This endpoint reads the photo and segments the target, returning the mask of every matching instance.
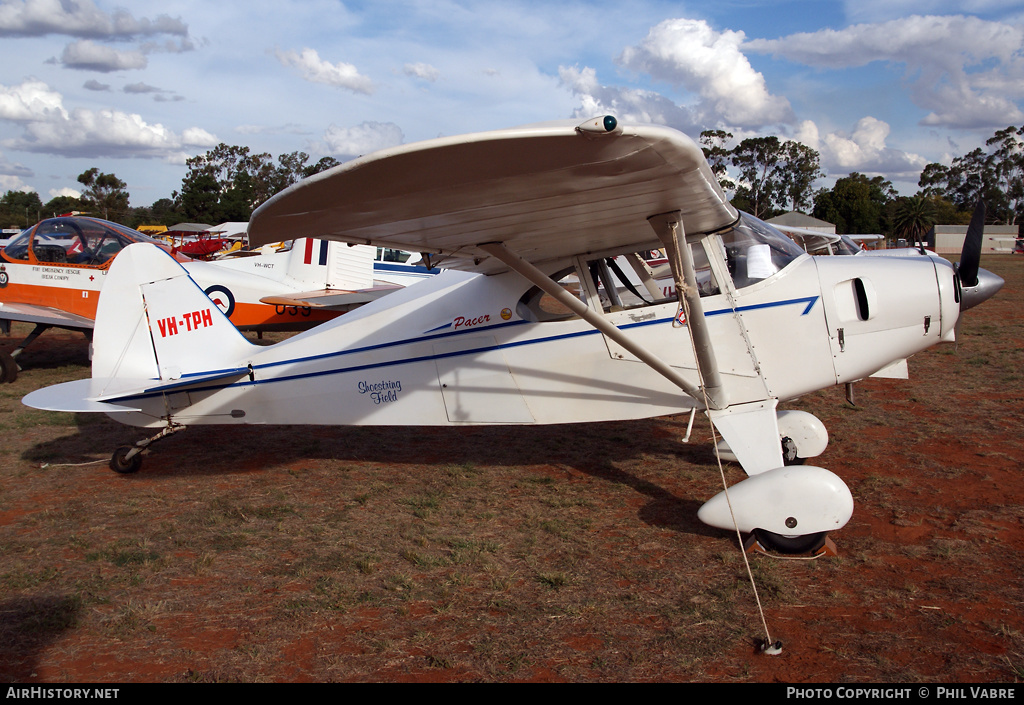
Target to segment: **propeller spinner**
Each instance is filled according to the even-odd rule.
[[[959,302],[961,312],[976,306],[994,295],[1002,288],[1004,281],[1001,277],[979,267],[986,211],[984,202],[979,199],[968,228],[961,254],[960,261],[954,267],[956,289],[959,293]]]

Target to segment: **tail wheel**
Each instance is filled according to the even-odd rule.
[[[752,533],[763,547],[783,554],[797,554],[812,553],[817,551],[824,546],[827,536],[827,532],[819,532],[810,534],[789,536],[767,531],[762,529],[754,529]]]
[[[142,459],[140,451],[128,458],[128,453],[136,448],[133,446],[121,446],[116,449],[111,458],[109,465],[112,470],[120,474],[131,474],[137,472],[140,468],[142,463]]]

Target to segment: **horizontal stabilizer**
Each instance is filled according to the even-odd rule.
[[[326,309],[347,308],[372,301],[383,296],[403,288],[397,284],[381,284],[372,288],[349,291],[333,289],[326,289],[315,291],[294,293],[286,296],[268,296],[260,299],[260,303],[279,306],[296,306]]]
[[[103,394],[93,399],[99,402],[111,402],[121,400],[128,400],[142,396],[192,389],[215,381],[234,380],[250,375],[253,371],[248,367],[238,368],[188,376],[164,382],[156,380],[147,380],[143,383],[136,383],[130,388],[123,387],[119,391],[104,390]]]
[[[95,326],[93,320],[82,316],[50,307],[29,304],[8,302],[0,302],[0,319],[39,324],[64,328],[85,329],[91,329]]]
[[[98,389],[109,380],[101,380],[90,378],[60,384],[36,390],[25,396],[21,401],[27,406],[43,410],[77,413],[95,412],[108,413],[140,411],[138,408],[103,402],[92,399],[94,389]]]
[[[214,381],[233,380],[250,375],[252,371],[249,366],[194,375],[164,382],[154,379],[92,378],[65,383],[34,391],[23,398],[23,403],[31,407],[46,410],[77,413],[94,412],[106,413],[136,411],[141,410],[130,402],[141,397],[191,389]]]

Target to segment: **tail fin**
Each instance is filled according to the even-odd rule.
[[[111,266],[100,296],[95,324],[92,375],[94,379],[170,381],[235,368],[244,363],[255,347],[245,339],[174,259],[158,247],[148,244],[133,244],[121,251]]]
[[[290,254],[287,271],[289,277],[306,289],[312,290],[325,289],[361,290],[373,288],[373,264],[375,252],[375,247],[363,245],[352,246],[337,242],[307,238],[294,240]]]

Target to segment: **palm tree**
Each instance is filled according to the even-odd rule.
[[[898,198],[893,216],[893,224],[896,237],[904,238],[910,243],[916,243],[924,240],[925,236],[934,225],[936,217],[936,208],[931,199],[919,194],[914,196]]]

